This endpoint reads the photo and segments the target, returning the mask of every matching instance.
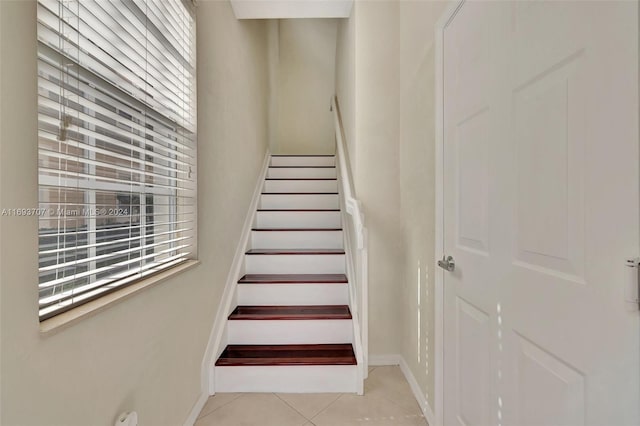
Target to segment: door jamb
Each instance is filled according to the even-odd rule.
[[[435,199],[435,250],[436,258],[433,265],[435,273],[435,385],[434,406],[437,425],[444,425],[444,310],[444,271],[437,267],[437,261],[444,253],[444,154],[444,65],[444,31],[466,0],[451,0],[449,4],[435,25],[435,145],[435,180],[436,184]]]

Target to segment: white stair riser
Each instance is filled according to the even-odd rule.
[[[353,337],[352,320],[348,319],[340,320],[324,319],[320,320],[228,320],[227,323],[229,344],[327,344],[352,343]]]
[[[341,217],[339,211],[311,212],[278,212],[258,211],[256,217],[256,228],[341,228]]]
[[[348,284],[322,284],[298,283],[296,284],[239,284],[237,295],[238,305],[251,306],[292,305],[349,305]]]
[[[264,192],[337,192],[338,190],[337,180],[265,180]]]
[[[259,392],[300,393],[353,393],[357,392],[357,365],[328,365],[326,366],[227,366],[214,368],[215,386],[215,392]]]
[[[267,178],[336,178],[336,168],[318,167],[302,168],[294,167],[274,168],[272,167],[268,169]]]
[[[339,200],[337,194],[261,194],[260,208],[265,209],[339,209]]]
[[[275,166],[335,166],[335,156],[272,156],[270,165]]]
[[[342,231],[252,231],[252,248],[257,249],[265,249],[269,248],[278,249],[293,249],[298,248],[303,249],[307,248],[334,249],[343,248],[343,238]]]
[[[338,254],[331,254],[327,255],[323,254],[313,255],[308,254],[286,255],[269,255],[256,254],[245,256],[246,274],[334,274],[345,273],[345,256]]]

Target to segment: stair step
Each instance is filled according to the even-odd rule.
[[[240,305],[251,306],[272,306],[279,305],[283,306],[298,305],[341,305],[349,303],[349,295],[348,286],[346,282],[340,283],[309,283],[301,282],[279,283],[270,283],[266,282],[258,283],[240,283],[237,288],[237,303]]]
[[[285,320],[273,319],[246,319],[242,320],[227,320],[227,344],[330,344],[353,343],[353,319],[289,319]]]
[[[246,252],[247,255],[344,255],[345,251],[342,249],[251,249]]]
[[[339,198],[337,192],[323,193],[261,193],[260,209],[339,209]]]
[[[293,228],[337,228],[341,227],[341,211],[334,209],[330,210],[312,210],[302,211],[280,210],[257,210],[256,217],[255,228],[280,228],[284,229]]]
[[[349,300],[347,278],[345,274],[247,274],[238,281],[237,298],[237,304],[244,305],[264,306],[271,305],[340,305],[347,304]]]
[[[314,191],[292,192],[283,192],[273,191],[269,191],[267,192],[262,192],[261,195],[285,195],[289,196],[302,195],[338,195],[339,193],[335,191]]]
[[[308,320],[331,319],[350,319],[352,318],[348,305],[307,305],[305,306],[237,306],[227,319],[232,320]]]
[[[338,192],[338,180],[335,178],[309,178],[303,179],[275,178],[265,180],[263,188],[265,192]]]
[[[320,345],[228,345],[216,362],[216,366],[283,366],[306,365],[356,365],[356,358],[351,344],[322,344]]]
[[[338,231],[342,231],[342,228],[253,228],[252,231],[257,232],[288,232],[286,231],[293,232],[317,232]]]
[[[337,172],[335,166],[270,166],[267,173],[267,178],[337,178]]]
[[[314,208],[306,209],[286,208],[270,209],[266,209],[262,208],[264,209],[258,209],[257,212],[294,212],[292,213],[301,212],[340,212],[340,210],[339,209],[329,208],[318,208],[312,209]]]
[[[316,283],[339,284],[347,283],[348,281],[345,274],[246,274],[237,282],[243,284],[283,284],[306,283]]]
[[[272,155],[271,160],[271,165],[275,166],[296,165],[301,166],[318,165],[331,166],[335,165],[335,155]]]
[[[346,257],[343,249],[307,249],[297,248],[295,249],[252,249],[246,252],[245,259],[245,273],[250,274],[342,274],[346,272]]]
[[[264,179],[267,181],[281,182],[286,181],[337,181],[337,178],[324,178],[320,177],[298,178],[293,178],[287,177],[277,178],[275,177],[271,178],[268,177]]]
[[[343,248],[343,233],[341,229],[322,228],[302,229],[285,229],[269,228],[267,229],[256,229],[252,230],[251,239],[251,247],[255,249],[303,249],[307,248],[338,249]]]

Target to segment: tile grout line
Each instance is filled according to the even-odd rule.
[[[198,416],[196,420],[196,422],[206,417],[215,412],[221,408],[240,398],[243,394],[238,394],[236,397],[217,407],[210,412],[203,416]],[[209,396],[209,399],[214,398],[215,398],[216,394]]]
[[[426,426],[430,426],[418,402],[412,392],[407,396],[415,402],[418,408],[420,415],[410,415],[413,417],[422,418],[425,422]],[[405,408],[398,403],[384,395],[377,395],[377,397],[385,400],[389,402],[399,408],[404,410]],[[403,375],[403,379],[406,383],[406,377],[405,379]],[[400,368],[397,366],[392,366],[395,368]],[[405,414],[405,419],[407,416]]]
[[[342,393],[338,393],[336,398],[332,401],[324,408],[310,418],[303,414],[276,393],[273,394],[276,396],[288,406],[298,413],[304,418],[314,426],[315,426],[315,423],[311,420],[316,417],[334,403],[343,395]]]
[[[339,399],[344,395],[346,394],[342,393],[341,393],[330,403],[324,408],[314,415],[310,420],[315,426],[315,424],[312,420],[318,417],[318,416],[324,412]]]
[[[292,409],[297,413],[303,417],[306,421],[306,422],[310,422],[311,420],[308,418],[285,400],[284,399],[280,397],[278,393],[273,393],[273,395],[274,395],[279,399],[286,405]]]

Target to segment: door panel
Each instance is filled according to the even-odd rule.
[[[562,64],[533,77],[528,83],[513,90],[513,119],[515,148],[517,152],[517,218],[516,231],[517,249],[516,256],[519,266],[561,275],[579,282],[584,282],[584,232],[585,218],[583,184],[584,179],[585,121],[585,91],[589,90],[580,83],[581,54],[566,59]]]
[[[585,381],[584,374],[576,370],[537,345],[518,335],[517,376],[517,403],[518,417],[522,426],[539,426],[547,424],[570,425],[579,425],[584,424],[585,407]]]
[[[469,2],[463,4],[444,32],[444,249],[455,258],[456,270],[445,273],[444,327],[445,331],[445,425],[640,425],[640,319],[637,306],[624,299],[633,282],[624,260],[640,254],[640,192],[638,132],[638,2]]]
[[[459,123],[456,130],[457,162],[456,167],[458,174],[458,207],[456,211],[458,219],[456,229],[458,234],[457,243],[459,248],[474,251],[478,254],[487,256],[489,251],[488,228],[488,136],[488,126],[489,110],[485,109]]]
[[[457,328],[456,339],[458,351],[456,355],[456,370],[458,374],[458,388],[460,392],[459,404],[456,410],[458,414],[458,421],[460,425],[489,424],[490,419],[489,402],[489,396],[486,391],[490,382],[490,337],[491,331],[489,315],[460,298],[457,299],[457,316],[456,320]]]

